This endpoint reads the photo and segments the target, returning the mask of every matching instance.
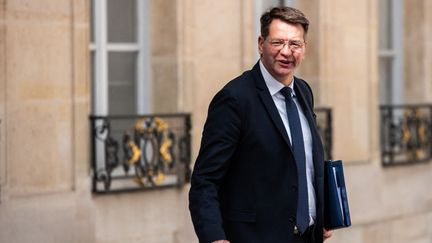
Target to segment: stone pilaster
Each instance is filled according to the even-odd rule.
[[[377,150],[378,136],[367,131],[374,131],[377,124],[378,115],[377,78],[376,68],[377,64],[376,41],[376,20],[375,9],[376,1],[371,0],[365,1],[349,2],[341,0],[321,0],[320,5],[320,26],[319,31],[320,41],[319,45],[320,53],[319,59],[320,77],[319,95],[322,105],[333,107],[333,125],[334,157],[348,161],[370,161]]]

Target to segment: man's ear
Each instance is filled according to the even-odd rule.
[[[258,50],[260,55],[262,55],[263,51],[261,50],[263,50],[264,38],[261,36],[259,36],[258,39]]]

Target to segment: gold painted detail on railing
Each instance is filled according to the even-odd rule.
[[[383,165],[390,165],[405,164],[430,161],[432,158],[432,152],[431,148],[432,140],[432,105],[423,104],[421,105],[394,105],[396,106],[386,105],[380,107],[381,113],[381,154]]]
[[[110,116],[90,116],[92,132],[92,165],[92,189],[95,193],[118,192],[177,186],[181,186],[190,181],[191,139],[191,123],[190,114],[180,114],[140,115]]]

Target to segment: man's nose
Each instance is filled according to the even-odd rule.
[[[292,54],[292,52],[290,48],[288,43],[285,43],[280,51],[280,52],[282,55],[286,55],[288,56]]]

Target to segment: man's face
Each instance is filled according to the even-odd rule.
[[[269,34],[265,40],[260,36],[258,40],[259,50],[262,62],[271,75],[280,82],[286,85],[290,84],[293,77],[294,71],[300,64],[304,57],[305,51],[304,28],[299,24],[292,24],[286,23],[278,19],[274,19],[269,26]]]

